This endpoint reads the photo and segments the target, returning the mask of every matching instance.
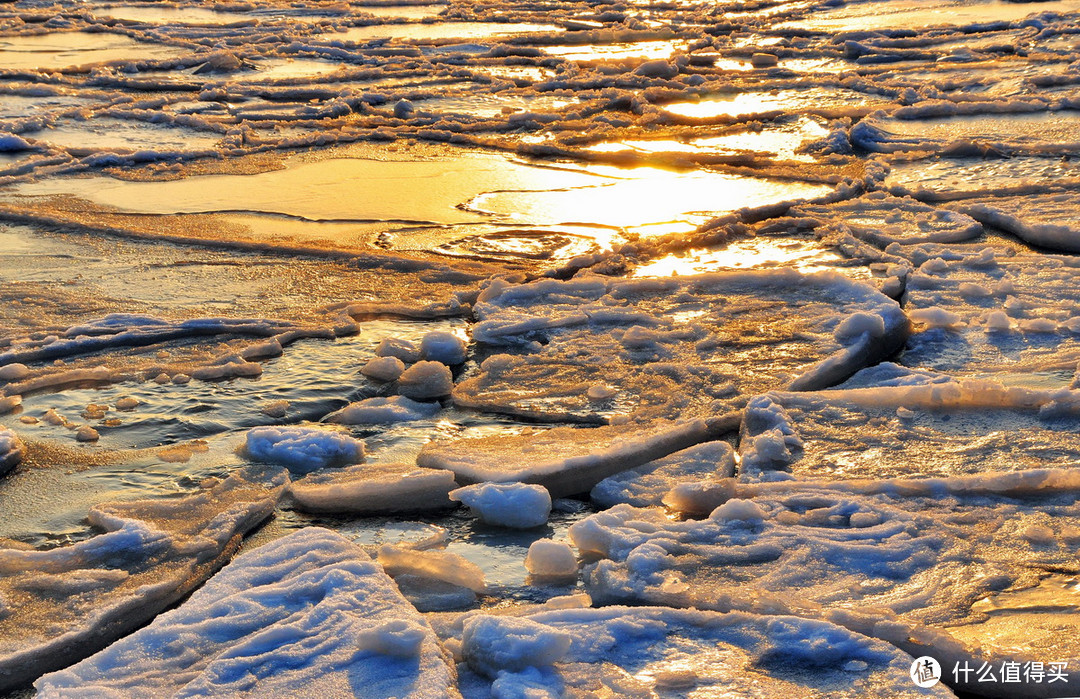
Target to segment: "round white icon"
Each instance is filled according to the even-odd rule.
[[[910,675],[913,682],[916,686],[923,688],[929,688],[935,686],[941,679],[941,668],[939,663],[934,658],[927,656],[923,656],[916,659],[911,666]]]

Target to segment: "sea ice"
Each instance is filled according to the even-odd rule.
[[[583,571],[589,592],[598,603],[630,602],[802,616],[830,620],[855,631],[879,637],[914,655],[933,655],[947,665],[952,659],[976,661],[1031,660],[1032,649],[983,656],[977,645],[967,646],[948,635],[951,625],[976,623],[986,617],[972,602],[996,591],[1033,587],[1071,555],[1080,509],[1075,502],[1080,479],[1071,468],[1017,473],[988,473],[952,478],[872,479],[840,482],[794,481],[742,485],[731,481],[698,489],[681,485],[669,500],[674,504],[696,501],[694,510],[714,508],[704,520],[673,521],[664,509],[618,506],[573,525],[570,538],[583,553],[603,558]],[[976,681],[958,684],[966,691],[976,690]]]
[[[21,442],[16,434],[10,430],[0,427],[0,476],[15,468],[22,461],[24,449]]]
[[[678,483],[686,481],[699,481],[710,478],[722,479],[733,477],[735,470],[735,455],[730,445],[725,442],[706,442],[606,478],[593,487],[590,496],[593,502],[602,507],[609,507],[619,503],[625,503],[637,506],[660,505],[664,495]]]
[[[367,424],[385,424],[418,420],[432,417],[442,408],[438,403],[416,401],[403,396],[369,398],[355,402],[324,417],[325,422],[350,425]]]
[[[442,470],[421,468],[411,464],[380,464],[359,465],[331,471],[311,473],[291,483],[288,490],[299,508],[306,511],[360,514],[370,514],[450,508],[453,504],[448,496],[449,492],[457,487],[453,472]]]
[[[445,364],[435,361],[419,361],[404,371],[399,378],[397,385],[399,393],[403,396],[419,401],[430,400],[450,395],[454,385],[451,371]]]
[[[564,542],[547,539],[539,539],[530,545],[525,561],[525,566],[531,575],[541,579],[575,577],[578,570],[578,563],[576,555],[571,547]]]
[[[333,466],[339,466],[361,462],[364,457],[364,443],[344,433],[323,428],[294,426],[286,427],[267,426],[250,429],[246,434],[244,450],[248,456],[256,460],[283,465],[297,472],[304,473]]]
[[[452,643],[460,639],[462,687],[477,687],[465,696],[536,697],[593,696],[645,697],[718,694],[770,698],[792,697],[844,697],[953,696],[944,684],[925,691],[913,687],[910,677],[911,657],[882,642],[826,621],[738,612],[723,613],[655,607],[607,607],[596,609],[525,609],[503,617],[471,612],[447,628]]]
[[[602,479],[711,439],[737,426],[738,415],[719,419],[711,425],[703,420],[680,423],[660,422],[648,425],[627,425],[526,431],[518,435],[498,435],[432,442],[424,447],[416,461],[421,466],[446,469],[454,472],[460,482],[471,483],[518,481],[543,485],[555,498],[588,491]]]
[[[4,612],[0,619],[0,687],[10,690],[44,673],[57,670],[78,661],[144,624],[194,589],[226,563],[237,550],[244,534],[273,514],[285,480],[278,476],[264,484],[258,472],[246,474],[238,473],[185,497],[99,505],[90,510],[89,521],[106,532],[77,543],[48,550],[0,549],[0,589]]]
[[[743,271],[664,279],[615,280],[590,275],[567,281],[544,280],[518,286],[496,281],[481,293],[474,309],[478,319],[472,333],[476,342],[510,351],[487,358],[478,374],[461,381],[454,389],[453,400],[459,405],[543,419],[602,421],[610,414],[638,419],[697,416],[715,414],[717,400],[768,388],[817,389],[838,383],[862,368],[888,357],[904,344],[909,321],[895,302],[868,286],[833,273],[803,275],[788,269],[761,271]],[[876,316],[876,325],[863,325],[865,333],[836,335],[850,316]],[[588,388],[600,383],[615,387],[620,393],[608,404],[589,400]]]
[[[403,597],[389,577],[359,547],[329,530],[310,527],[241,555],[178,608],[159,616],[152,624],[78,664],[40,679],[36,685],[40,696],[121,695],[131,697],[251,695],[267,697],[338,696],[443,698],[458,696],[455,672],[427,622]]]
[[[451,499],[462,503],[485,523],[495,526],[523,529],[538,527],[546,523],[551,510],[551,497],[546,488],[540,485],[523,483],[481,483],[456,489],[449,494]]]

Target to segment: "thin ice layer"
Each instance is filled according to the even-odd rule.
[[[458,383],[452,396],[458,405],[532,417],[600,422],[613,415],[626,415],[635,420],[653,417],[682,418],[713,413],[715,400],[783,385],[799,390],[822,388],[840,382],[863,367],[885,358],[901,347],[909,322],[895,302],[873,289],[835,273],[801,274],[789,269],[726,272],[676,278],[617,280],[592,275],[568,281],[544,280],[518,286],[496,281],[482,293],[474,309],[479,320],[472,332],[474,341],[509,351],[485,359],[478,374]]]
[[[243,535],[272,514],[282,489],[282,477],[266,483],[255,473],[235,475],[184,498],[137,501],[96,506],[89,513],[90,522],[106,532],[69,546],[42,551],[0,549],[0,596],[3,611],[0,621],[0,688],[10,689],[82,659],[143,624],[194,589],[226,563],[239,547]]]
[[[804,393],[775,392],[752,398],[746,409],[740,443],[740,478],[747,480],[773,480],[791,478],[835,479],[940,476],[1072,466],[1080,449],[1080,394],[1070,390],[1038,390],[1004,386],[992,380],[969,379]]]
[[[555,498],[588,491],[603,479],[710,439],[734,428],[738,421],[736,416],[710,422],[700,420],[677,423],[660,421],[647,425],[632,424],[579,429],[562,427],[546,430],[529,430],[517,435],[497,435],[432,442],[424,447],[417,459],[418,465],[452,471],[460,482],[467,483],[518,481],[543,485]]]
[[[463,631],[450,631],[463,637],[463,655],[472,665],[480,653],[491,679],[470,672],[462,675],[462,685],[474,688],[467,696],[526,696],[535,697],[592,696],[648,697],[661,696],[846,697],[953,696],[943,684],[922,692],[910,684],[910,656],[880,641],[823,621],[737,612],[723,613],[665,608],[612,606],[596,609],[539,609],[510,616],[467,615],[462,621]],[[488,652],[481,631],[495,631],[507,630],[508,642],[490,644],[494,652]]]
[[[299,508],[305,511],[368,514],[449,508],[453,506],[447,494],[457,487],[452,471],[420,468],[412,464],[392,463],[388,464],[365,464],[334,471],[313,473],[291,483],[288,490]]]
[[[364,551],[336,533],[312,526],[243,554],[178,608],[160,616],[150,625],[71,668],[44,677],[35,685],[42,695],[95,696],[114,693],[127,697],[195,696],[326,697],[340,696],[441,698],[457,696],[456,675],[424,618],[403,598],[394,583]]]
[[[830,619],[851,629],[884,639],[915,655],[929,654],[950,668],[952,659],[969,661],[1038,660],[1042,650],[1031,646],[996,655],[985,655],[947,635],[949,626],[986,618],[972,602],[995,591],[1032,587],[1054,570],[1075,570],[1074,549],[1080,538],[1079,476],[1072,468],[1007,474],[989,473],[950,479],[876,479],[835,483],[807,481],[743,485],[731,481],[698,489],[683,486],[669,501],[699,512],[713,510],[704,520],[674,521],[663,508],[634,508],[623,504],[573,525],[570,537],[580,550],[602,558],[586,570],[587,587],[594,600],[603,603],[623,601]],[[972,679],[964,689],[986,692]]]

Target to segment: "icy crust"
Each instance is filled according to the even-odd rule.
[[[634,424],[588,428],[559,427],[548,430],[529,430],[517,435],[500,435],[432,442],[424,446],[417,459],[419,466],[451,470],[459,482],[470,483],[517,481],[542,485],[556,498],[588,491],[605,478],[712,439],[738,426],[738,413],[708,422],[700,420],[679,423],[660,421],[646,425]]]
[[[956,203],[952,207],[984,224],[1010,232],[1033,246],[1072,253],[1080,253],[1080,192],[1071,191],[1058,193],[1030,194],[1024,196],[976,198]]]
[[[735,470],[735,457],[733,449],[725,442],[706,442],[606,478],[594,486],[589,494],[592,501],[603,508],[622,503],[638,506],[660,505],[664,495],[678,483],[713,478],[720,479],[733,477]]]
[[[40,679],[35,685],[41,696],[119,696],[132,697],[257,696],[264,697],[333,696],[459,698],[455,674],[428,623],[402,596],[390,578],[359,547],[327,529],[310,527],[241,555],[178,608],[159,616],[152,624],[78,664]]]
[[[761,697],[953,697],[943,684],[923,691],[913,685],[909,676],[911,657],[887,644],[829,622],[786,616],[768,616],[739,612],[723,613],[655,607],[614,607],[526,611],[514,616],[467,615],[452,632],[451,646],[460,638],[462,657],[470,671],[461,670],[464,696],[531,697],[540,698],[602,696],[638,697],[711,695]]]
[[[1080,449],[1080,393],[1069,389],[1041,390],[1005,386],[992,380],[964,379],[913,385],[900,385],[802,393],[774,392],[753,398],[747,406],[739,445],[741,480],[776,480],[794,477],[832,479],[940,476],[1072,466]]]
[[[998,153],[1021,149],[1029,153],[1056,153],[1080,150],[1080,111],[1034,111],[1037,105],[1025,104],[1010,105],[1006,103],[1000,107],[1018,109],[1023,113],[995,113],[1000,105],[959,105],[944,103],[939,111],[930,104],[904,108],[888,116],[880,112],[863,119],[851,129],[851,142],[866,150],[885,153],[905,151]],[[975,107],[978,111],[962,107]]]
[[[312,473],[290,484],[289,491],[297,506],[304,511],[361,514],[376,514],[450,508],[453,504],[447,494],[457,487],[452,471],[420,468],[413,464],[390,463],[358,465],[331,472]]]
[[[459,382],[452,395],[458,405],[538,418],[601,421],[615,414],[636,419],[706,415],[715,411],[713,403],[718,399],[780,387],[809,391],[838,383],[860,369],[888,357],[903,345],[909,321],[895,302],[871,288],[832,272],[804,275],[789,269],[729,272],[675,278],[617,280],[591,275],[568,281],[544,280],[516,286],[495,280],[475,303],[474,341],[513,352],[491,356],[482,363],[478,374]]]
[[[467,506],[471,512],[487,524],[518,529],[534,528],[546,524],[551,511],[552,505],[550,494],[543,486],[523,483],[480,483],[457,489],[450,493],[450,498]]]
[[[4,604],[0,618],[0,688],[10,689],[84,658],[141,625],[200,585],[230,559],[239,546],[243,535],[272,514],[283,488],[283,475],[266,482],[257,472],[233,475],[193,495],[175,499],[149,500],[97,506],[89,512],[90,523],[106,532],[69,546],[44,551],[0,549],[0,597]]]
[[[925,202],[950,201],[990,196],[1034,195],[1080,188],[1080,164],[1073,160],[1050,156],[1017,155],[1009,158],[947,157],[925,160],[900,160],[889,163],[890,169],[884,180],[885,187],[896,196],[910,196]]]
[[[891,197],[879,191],[856,199],[818,206],[805,205],[792,208],[788,215],[792,217],[810,219],[815,227],[841,226],[859,239],[883,248],[890,244],[945,243],[961,242],[975,238],[983,233],[982,225],[975,219],[963,213],[929,206],[907,197]]]
[[[246,434],[243,453],[255,460],[281,465],[299,473],[305,473],[329,467],[346,465],[363,461],[365,450],[363,442],[343,433],[324,428],[296,426],[282,427],[269,426],[251,429]]]
[[[14,432],[6,428],[0,427],[0,477],[13,469],[22,461],[24,450],[22,443]]]
[[[1073,258],[1044,255],[1014,255],[992,249],[970,252],[939,249],[913,259],[918,268],[907,277],[906,309],[915,327],[901,360],[906,365],[959,374],[1006,372],[1065,371],[1068,376],[1080,357],[1080,305],[1073,291],[1080,282],[1080,267]]]
[[[1061,566],[1074,571],[1080,519],[1080,476],[1072,468],[1018,473],[988,473],[949,479],[875,479],[845,482],[797,481],[743,485],[733,481],[696,490],[684,485],[669,501],[677,505],[693,497],[693,510],[714,510],[703,520],[673,521],[666,510],[618,505],[572,526],[571,539],[582,552],[602,559],[584,570],[587,590],[600,604],[628,602],[799,616],[833,621],[857,632],[881,638],[914,655],[932,655],[949,668],[952,661],[1036,660],[1042,649],[1028,647],[1004,651],[963,644],[948,634],[950,626],[978,622],[987,618],[973,603],[997,591],[1032,587]],[[973,679],[962,689],[986,693]],[[1022,691],[1037,695],[1038,688],[1031,684]]]

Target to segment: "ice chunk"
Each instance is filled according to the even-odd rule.
[[[272,514],[283,487],[283,475],[265,484],[255,471],[235,474],[194,494],[180,498],[137,501],[93,507],[89,522],[107,532],[71,545],[43,551],[0,549],[0,597],[20,602],[7,608],[0,620],[0,686],[7,690],[83,659],[140,626],[196,588],[234,555],[244,534]]]
[[[307,528],[243,554],[177,609],[165,613],[148,626],[71,668],[41,678],[36,685],[41,696],[102,695],[136,697],[187,696],[235,696],[254,693],[263,697],[330,696],[407,697],[457,697],[456,674],[424,618],[400,595],[391,579],[356,545],[325,529]]]
[[[976,198],[962,201],[952,205],[955,209],[985,224],[1006,230],[1034,246],[1073,253],[1080,252],[1080,216],[1077,212],[1080,205],[1080,195],[1076,192],[1047,192],[1012,196]]]
[[[15,362],[0,367],[0,380],[5,381],[21,381],[27,378],[31,373],[28,367],[24,364]]]
[[[420,360],[420,350],[411,341],[401,338],[390,337],[382,340],[376,348],[375,353],[378,357],[394,357],[407,364],[415,363]]]
[[[467,354],[466,343],[453,333],[440,331],[426,333],[421,340],[420,349],[422,359],[439,362],[449,365],[458,365],[465,361]]]
[[[477,696],[489,688],[493,696],[538,697],[591,696],[748,696],[768,698],[861,696],[882,699],[911,695],[910,656],[881,641],[825,621],[737,612],[725,613],[652,607],[612,607],[596,609],[583,608],[523,610],[510,617],[475,613],[467,616],[460,627],[449,629],[451,645],[460,638],[465,661],[476,674],[462,673],[462,686],[478,684]],[[918,696],[952,697],[948,688],[940,684]]]
[[[526,431],[518,435],[499,435],[435,442],[425,445],[416,462],[425,467],[446,469],[454,472],[460,481],[468,483],[519,481],[543,485],[556,498],[587,491],[605,478],[716,437],[738,425],[738,415],[733,415],[710,424],[702,420],[681,423],[659,422],[649,425],[606,426],[586,429],[560,428]]]
[[[453,473],[443,470],[420,468],[412,464],[365,464],[322,473],[313,473],[291,483],[288,489],[300,509],[317,512],[334,512],[358,514],[367,514],[448,508],[452,506],[448,493],[457,486]]]
[[[539,539],[530,545],[525,562],[526,569],[534,576],[541,578],[559,578],[576,576],[578,569],[577,558],[572,548],[564,542],[555,541],[548,539]]]
[[[418,420],[433,417],[442,407],[434,402],[419,402],[403,396],[369,398],[355,402],[325,417],[324,422],[350,425],[361,424],[385,424]]]
[[[429,400],[450,395],[453,388],[453,379],[449,368],[441,362],[429,361],[420,361],[404,371],[398,379],[398,391],[404,396],[417,400]]]
[[[498,526],[523,529],[537,527],[546,523],[551,510],[551,497],[547,490],[541,485],[521,483],[483,483],[456,489],[449,494],[450,499],[463,503],[485,523]]]
[[[833,273],[806,275],[787,269],[726,272],[674,278],[617,280],[589,275],[566,281],[544,280],[515,286],[498,280],[482,292],[474,308],[479,321],[473,328],[474,341],[502,348],[505,353],[486,358],[478,373],[455,386],[453,400],[459,405],[536,418],[601,422],[613,416],[644,420],[655,417],[694,417],[712,414],[714,401],[761,388],[785,386],[800,390],[827,387],[898,350],[907,333],[908,321],[895,302],[869,287]],[[870,328],[865,316],[879,316],[882,325],[872,333],[834,335],[837,328],[852,314],[863,314],[860,329]],[[610,402],[596,400],[595,385],[609,386],[616,391]]]
[[[709,478],[729,478],[734,474],[735,466],[734,451],[726,442],[706,442],[606,478],[597,484],[590,493],[591,499],[600,506],[609,507],[620,502],[637,506],[660,505],[664,495],[677,484],[684,481],[698,481]]]
[[[360,462],[364,456],[364,443],[348,435],[322,428],[293,426],[289,427],[275,427],[270,426],[251,429],[247,432],[245,446],[246,454],[256,460],[283,465],[295,471],[303,473],[333,466],[339,466]]]
[[[21,442],[15,433],[8,429],[0,427],[0,476],[10,471],[14,468],[22,461],[24,450]]]
[[[422,551],[403,548],[386,543],[378,550],[378,561],[390,576],[395,578],[403,574],[440,581],[467,588],[476,593],[484,593],[486,589],[483,571],[477,566],[458,554],[441,551]]]
[[[480,614],[472,617],[465,622],[462,633],[462,653],[470,668],[491,678],[496,678],[501,671],[518,672],[531,667],[541,667],[550,665],[563,657],[571,645],[571,635],[530,619],[505,616],[493,616]]]
[[[405,364],[402,360],[395,356],[386,356],[382,357],[377,357],[369,361],[361,370],[362,374],[376,380],[385,382],[396,381],[405,370]]]

